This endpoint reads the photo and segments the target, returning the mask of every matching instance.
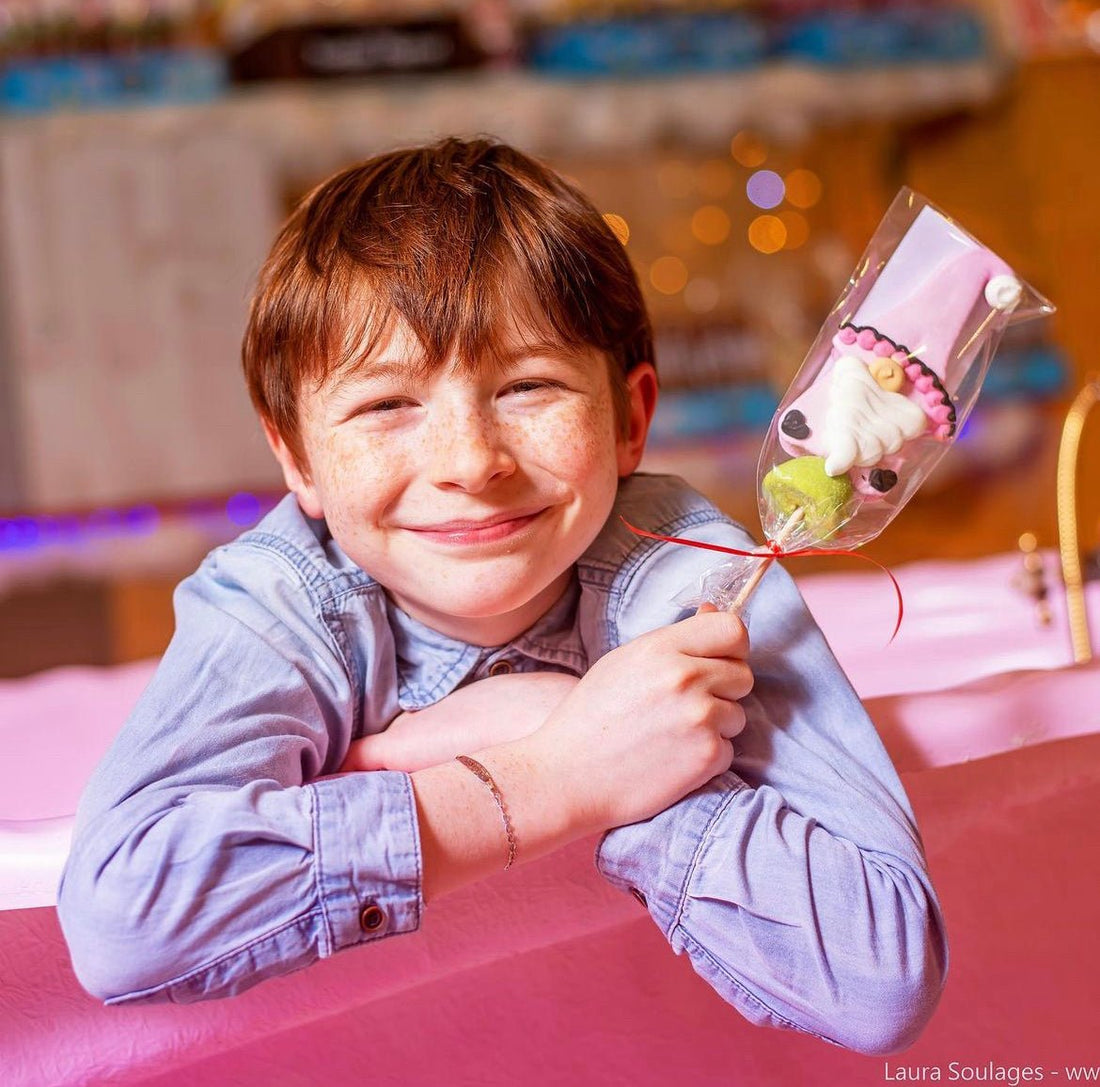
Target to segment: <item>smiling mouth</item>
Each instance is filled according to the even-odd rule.
[[[532,511],[502,515],[481,520],[456,520],[424,527],[411,527],[407,530],[413,532],[420,538],[448,545],[464,545],[493,543],[510,537],[522,531],[544,512],[547,506]]]

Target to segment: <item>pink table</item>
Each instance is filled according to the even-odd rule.
[[[806,577],[803,590],[882,731],[916,809],[951,937],[952,966],[942,1007],[923,1037],[905,1055],[885,1061],[831,1049],[811,1039],[748,1026],[673,954],[634,900],[611,890],[592,869],[594,839],[447,897],[429,911],[419,933],[330,959],[302,973],[266,983],[232,1001],[193,1006],[103,1009],[74,980],[52,908],[25,908],[33,898],[48,901],[66,845],[67,819],[81,782],[149,675],[150,663],[109,670],[67,670],[0,686],[0,808],[0,889],[9,908],[0,912],[0,1082],[6,1087],[211,1084],[339,1087],[367,1082],[408,1085],[707,1084],[880,1084],[907,1071],[938,1068],[940,1080],[991,1078],[991,1066],[1044,1066],[1046,1082],[1064,1082],[1066,1065],[1100,1065],[1100,940],[1096,891],[1100,877],[1100,667],[1071,667],[1063,620],[1044,630],[1034,625],[1030,603],[1009,584],[1016,559],[1002,556],[977,563],[919,564],[897,572],[907,600],[905,626],[889,648],[893,594],[877,572]]]

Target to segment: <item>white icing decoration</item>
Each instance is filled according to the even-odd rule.
[[[832,477],[841,475],[853,466],[871,467],[888,455],[897,453],[905,442],[918,437],[925,432],[928,420],[922,408],[902,394],[881,389],[868,368],[857,356],[845,355],[837,359],[832,373],[824,428],[825,472]]]
[[[1023,288],[1021,283],[1015,277],[1005,274],[992,277],[986,285],[984,295],[988,304],[998,310],[1009,312],[1015,309],[1021,300]]]

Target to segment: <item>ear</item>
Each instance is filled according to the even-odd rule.
[[[295,457],[272,423],[266,418],[261,419],[266,439],[281,468],[287,488],[294,493],[303,512],[308,516],[319,519],[324,517],[322,504],[318,493],[306,470],[300,468]]]
[[[626,381],[629,400],[628,420],[629,424],[626,435],[618,438],[618,474],[620,478],[630,475],[638,466],[644,452],[648,431],[657,402],[658,386],[656,371],[652,363],[644,362],[635,366],[627,376]]]

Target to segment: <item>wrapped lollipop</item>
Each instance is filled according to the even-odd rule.
[[[906,503],[952,445],[975,402],[997,343],[1007,325],[1053,312],[1053,306],[1017,276],[1008,265],[919,195],[903,188],[878,227],[851,280],[830,313],[774,417],[762,447],[758,467],[758,501],[767,547],[756,555],[728,560],[706,574],[696,594],[679,602],[696,605],[705,602],[740,611],[773,558],[809,551],[852,551],[879,535]]]

